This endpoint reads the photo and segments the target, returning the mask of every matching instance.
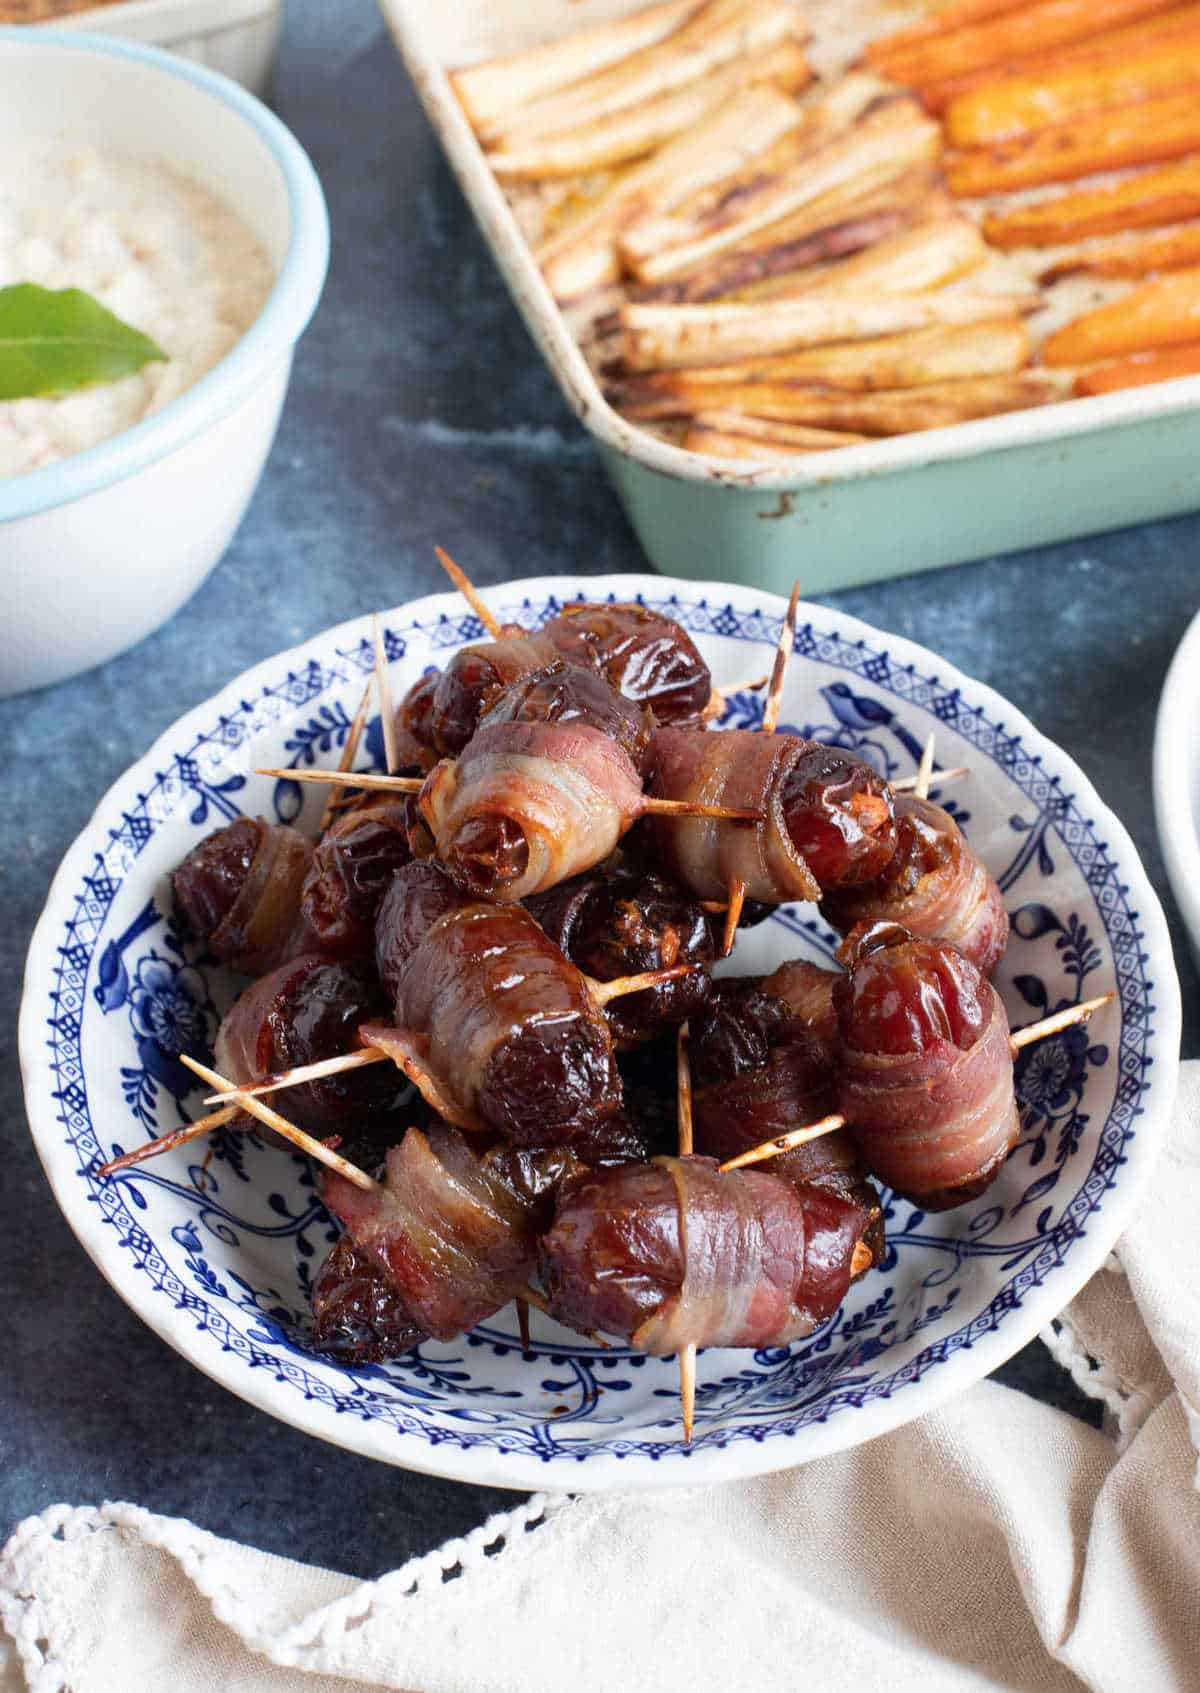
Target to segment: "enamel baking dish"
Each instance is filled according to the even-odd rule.
[[[1178,514],[1200,507],[1200,376],[869,443],[762,468],[686,452],[642,431],[608,406],[540,272],[449,84],[447,70],[521,48],[637,8],[639,0],[379,0],[413,82],[523,317],[573,410],[598,441],[606,466],[649,558],[665,574],[732,580],[784,593],[798,574],[807,593],[826,591]]]

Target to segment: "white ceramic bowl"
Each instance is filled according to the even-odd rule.
[[[66,15],[55,22],[54,28],[91,30],[156,45],[227,75],[258,94],[262,92],[268,80],[281,22],[281,0],[121,0],[116,4],[109,4]]]
[[[842,1310],[812,1336],[787,1348],[701,1353],[695,1444],[682,1446],[676,1363],[598,1347],[534,1314],[533,1358],[522,1358],[511,1308],[464,1337],[376,1367],[343,1368],[313,1353],[306,1325],[311,1272],[333,1237],[304,1159],[248,1138],[220,1138],[204,1185],[198,1148],[182,1148],[107,1182],[95,1174],[99,1161],[200,1114],[203,1093],[176,1054],[207,1046],[236,985],[224,971],[197,963],[171,927],[169,872],[201,837],[242,810],[316,826],[320,792],[252,775],[255,765],[335,764],[373,659],[370,620],[349,622],[255,668],[175,725],[107,795],[59,871],[31,946],[19,1037],[28,1111],[39,1152],[66,1218],[115,1289],[162,1337],[216,1379],[273,1415],[349,1449],[400,1465],[483,1483],[573,1490],[715,1480],[788,1466],[875,1436],[937,1405],[993,1369],[1046,1325],[1109,1253],[1159,1147],[1174,1095],[1179,1041],[1178,990],[1163,916],[1127,835],[1075,765],[1001,698],[918,647],[824,608],[802,607],[782,723],[854,749],[889,774],[912,771],[929,728],[937,728],[939,761],[970,766],[971,776],[943,794],[1004,889],[1015,932],[997,981],[1016,1024],[1114,988],[1119,999],[1091,1022],[1027,1049],[1017,1066],[1025,1134],[994,1186],[972,1204],[936,1216],[887,1200],[888,1261],[853,1287]],[[633,576],[604,580],[614,597],[662,603],[692,631],[721,684],[763,672],[779,634],[784,602],[755,590]],[[433,595],[383,618],[394,690],[482,631],[455,595]],[[733,968],[762,972],[789,955],[829,961],[834,939],[810,907],[790,907],[738,938]],[[502,616],[536,626],[563,601],[597,596],[596,581],[548,577],[489,594]],[[761,721],[761,698],[739,694],[730,720],[749,727]],[[378,719],[366,747],[379,755]]]
[[[0,479],[0,587],[7,639],[0,654],[0,696],[51,683],[98,664],[141,639],[173,614],[221,557],[254,491],[277,427],[295,346],[319,299],[328,259],[328,223],[320,185],[303,149],[255,97],[218,75],[145,46],[99,36],[0,28],[0,139],[50,130],[158,158],[223,197],[259,237],[277,268],[277,281],[259,318],[227,357],[188,391],[136,426],[83,453],[23,476]]]
[[[1190,624],[1170,666],[1158,707],[1154,747],[1153,784],[1157,829],[1170,883],[1200,966],[1200,612]]]

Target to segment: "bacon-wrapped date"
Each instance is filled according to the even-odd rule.
[[[891,798],[887,785],[871,768],[842,750],[791,735],[669,728],[656,731],[650,743],[647,791],[655,796],[761,810],[765,820],[757,824],[700,817],[648,816],[640,826],[657,865],[698,898],[717,900],[726,897],[731,884],[740,880],[750,898],[768,904],[817,899],[822,889],[856,883],[878,874],[894,853],[896,840]]]
[[[215,1043],[215,1062],[222,1075],[241,1086],[251,1086],[286,1070],[338,1057],[356,1047],[359,1024],[386,1014],[386,1003],[373,976],[361,967],[332,962],[312,954],[299,956],[261,978],[245,990],[223,1018]],[[409,1090],[389,1067],[383,1065],[347,1071],[290,1088],[286,1101],[289,1118],[315,1135],[346,1131],[348,1124],[357,1133],[390,1111]]]
[[[476,894],[514,901],[544,891],[606,859],[643,809],[642,779],[635,760],[644,753],[650,728],[641,711],[620,698],[599,675],[557,662],[505,690],[482,718],[478,728],[458,760],[441,762],[427,778],[419,801],[434,839],[438,859],[457,881]]]
[[[773,1174],[749,1170],[720,1173],[709,1159],[667,1157],[599,1172],[568,1188],[541,1246],[541,1266],[554,1314],[569,1325],[618,1335],[636,1349],[655,1355],[669,1355],[686,1346],[780,1346],[810,1331],[836,1311],[850,1283],[856,1250],[868,1221],[865,1209],[829,1191],[795,1186]]]
[[[299,897],[303,947],[332,958],[369,960],[373,958],[375,923],[380,903],[396,872],[413,859],[412,841],[421,823],[413,796],[370,795],[360,804],[334,820],[316,846]]]
[[[268,824],[259,819],[241,818],[207,836],[189,853],[173,874],[173,890],[176,909],[186,933],[204,944],[222,962],[247,975],[259,975],[271,970],[300,949],[299,896],[313,858],[313,844],[290,826]]]
[[[567,606],[542,629],[565,660],[594,668],[625,698],[650,706],[659,724],[699,723],[707,713],[712,695],[711,672],[682,625],[639,603],[580,603]]]
[[[398,1038],[416,1042],[421,1058],[461,1110],[463,1123],[484,1123],[518,1144],[551,1144],[586,1132],[620,1107],[621,1091],[609,1024],[592,1000],[583,977],[522,906],[491,905],[462,892],[434,863],[415,863],[398,872],[381,907],[376,929],[376,956],[381,980],[394,1003]]]
[[[398,726],[436,757],[455,757],[467,744],[489,702],[500,689],[560,658],[602,676],[618,694],[637,704],[650,706],[658,723],[701,722],[713,699],[710,669],[681,625],[639,604],[580,604],[568,606],[536,633],[512,625],[503,626],[497,639],[460,648],[440,675],[422,677],[407,693],[397,713]]]
[[[348,1233],[336,1242],[314,1278],[312,1292],[313,1340],[317,1349],[344,1364],[355,1365],[381,1362],[411,1350],[428,1336],[407,1307],[398,1288],[373,1257],[357,1245]]]
[[[842,972],[824,968],[809,960],[785,961],[761,981],[761,991],[785,1008],[781,1039],[798,1029],[803,1030],[820,1042],[832,1063],[835,1057],[839,1036],[833,992]]]
[[[833,990],[842,1041],[837,1098],[868,1168],[902,1195],[929,1210],[947,1209],[975,1197],[993,1181],[1017,1140],[1019,1130],[1007,1014],[998,994],[978,968],[949,945],[917,939],[896,925],[880,924],[860,936],[848,973]]]
[[[506,626],[498,639],[474,643],[457,650],[441,673],[423,676],[409,689],[397,712],[398,727],[436,757],[457,757],[474,733],[486,704],[498,691],[518,679],[555,661],[559,654],[555,645],[544,633],[532,633],[515,626]]]
[[[1005,951],[1010,925],[999,886],[973,853],[954,819],[943,808],[915,795],[898,795],[895,802],[897,845],[892,859],[877,878],[862,885],[831,891],[822,902],[822,914],[847,937],[858,923],[895,922],[922,938],[949,941],[986,974],[990,974]]]
[[[194,847],[173,874],[174,901],[185,931],[241,973],[258,976],[305,951],[347,961],[371,959],[377,908],[395,871],[411,860],[420,819],[414,798],[373,795],[335,819],[317,845],[291,827],[243,817],[213,833]]]
[[[689,1027],[695,1150],[724,1161],[832,1112],[835,1106],[837,1025],[831,996],[839,974],[806,961],[793,961],[764,978],[725,978],[717,983],[707,1005]],[[851,1132],[843,1129],[805,1143],[770,1160],[770,1171],[793,1184],[823,1188],[862,1206],[872,1219],[863,1236],[877,1263],[882,1260],[884,1245],[882,1212]]]
[[[708,995],[717,949],[709,919],[701,906],[658,875],[632,866],[614,865],[593,869],[525,902],[537,921],[569,958],[590,977],[604,981],[685,963],[700,966],[687,975],[611,1002],[606,1012],[619,1050],[641,1044],[695,1015]]]
[[[371,1259],[397,1291],[416,1328],[442,1341],[466,1331],[510,1301],[527,1283],[536,1261],[538,1209],[507,1176],[503,1166],[478,1157],[458,1132],[442,1123],[425,1130],[410,1127],[400,1144],[388,1149],[385,1182],[366,1192],[335,1172],[324,1172],[320,1189],[325,1203],[344,1226],[356,1249]]]

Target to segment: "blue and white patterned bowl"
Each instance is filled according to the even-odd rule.
[[[59,871],[31,947],[20,1030],[28,1113],[41,1157],[65,1216],[112,1285],[155,1330],[208,1374],[262,1409],[315,1435],[391,1463],[486,1484],[579,1489],[716,1480],[789,1466],[875,1436],[939,1404],[997,1366],[1049,1322],[1110,1251],[1156,1153],[1175,1090],[1179,1031],[1178,989],[1162,914],[1128,837],[1072,762],[1001,698],[911,644],[815,606],[802,609],[782,723],[854,750],[890,775],[912,771],[928,731],[937,728],[939,764],[968,764],[972,774],[943,795],[1005,891],[1014,934],[999,982],[1015,1024],[1114,988],[1120,999],[1091,1022],[1027,1050],[1018,1066],[1026,1129],[1000,1180],[973,1205],[935,1217],[890,1201],[887,1264],[860,1281],[835,1319],[791,1348],[701,1354],[695,1444],[682,1446],[675,1363],[601,1349],[534,1315],[535,1357],[521,1358],[514,1313],[505,1310],[471,1335],[380,1367],[341,1368],[313,1353],[307,1332],[308,1284],[333,1235],[303,1159],[236,1135],[219,1136],[205,1179],[196,1145],[104,1182],[96,1164],[201,1112],[201,1093],[177,1055],[207,1047],[236,983],[191,956],[172,926],[168,874],[197,839],[242,811],[314,825],[320,794],[246,774],[256,765],[333,764],[373,660],[369,624],[359,618],[255,668],[178,723],[107,795]],[[720,684],[759,674],[779,633],[783,602],[752,590],[634,575],[605,581],[605,593],[664,606],[694,634]],[[396,692],[481,629],[456,595],[433,595],[384,618]],[[761,972],[788,956],[830,957],[833,939],[811,908],[788,908],[739,940],[734,969]],[[596,582],[547,577],[494,592],[502,615],[536,627],[565,600],[598,596]],[[753,727],[762,704],[738,695],[729,721]]]

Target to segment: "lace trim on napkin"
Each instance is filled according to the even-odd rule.
[[[0,1556],[0,1623],[16,1645],[30,1693],[71,1693],[62,1667],[53,1657],[35,1584],[38,1564],[49,1540],[69,1541],[102,1531],[129,1530],[146,1545],[172,1555],[199,1592],[211,1603],[214,1616],[278,1665],[319,1670],[325,1668],[327,1655],[351,1632],[369,1620],[377,1600],[418,1597],[426,1586],[466,1577],[573,1503],[573,1496],[537,1494],[510,1511],[495,1514],[464,1537],[452,1539],[375,1581],[361,1583],[343,1598],[317,1610],[282,1634],[259,1628],[247,1614],[234,1586],[221,1576],[222,1541],[186,1521],[158,1517],[140,1507],[122,1503],[90,1507],[54,1506],[20,1524]]]
[[[1087,1396],[1100,1402],[1114,1425],[1118,1453],[1124,1453],[1153,1408],[1155,1401],[1146,1393],[1125,1380],[1110,1364],[1092,1355],[1084,1345],[1065,1312],[1038,1336],[1057,1364],[1068,1372],[1076,1386]]]

